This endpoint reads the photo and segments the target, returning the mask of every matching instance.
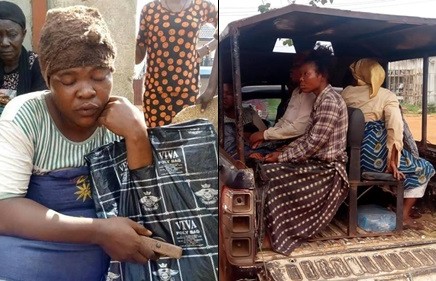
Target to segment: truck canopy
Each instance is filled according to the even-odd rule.
[[[243,85],[264,83],[271,84],[280,84],[286,80],[293,55],[288,53],[276,53],[272,51],[278,38],[291,38],[296,52],[313,49],[317,41],[324,41],[331,42],[335,55],[338,59],[338,67],[347,66],[356,59],[364,57],[373,57],[385,62],[436,55],[436,19],[379,14],[299,5],[294,4],[230,23],[221,34],[219,47],[221,62],[220,69],[223,75],[232,74],[231,61],[231,52],[234,52],[234,58],[240,57],[241,82]]]

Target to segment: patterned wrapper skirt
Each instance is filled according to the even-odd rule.
[[[342,202],[346,198],[348,191],[348,181],[344,163],[328,163],[316,161],[302,164],[290,163],[274,163],[264,165],[266,175],[269,179],[269,186],[266,199],[266,218],[267,230],[270,237],[273,250],[283,254],[288,255],[297,247],[308,238],[314,235],[327,226],[334,216]]]
[[[387,168],[387,157],[388,153],[387,144],[387,131],[383,121],[375,121],[365,123],[365,129],[361,152],[361,166],[363,171],[380,172],[385,172]],[[405,189],[411,189],[426,185],[435,172],[434,168],[431,163],[424,159],[413,156],[410,152],[405,149],[403,149],[401,154],[400,163],[398,170],[404,173],[406,177],[404,184]]]

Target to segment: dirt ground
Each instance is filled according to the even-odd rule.
[[[422,116],[417,114],[405,114],[405,118],[416,141],[417,140],[421,140],[421,138]],[[432,144],[436,144],[436,114],[432,114],[434,115],[428,115],[427,122],[427,138],[428,142]]]

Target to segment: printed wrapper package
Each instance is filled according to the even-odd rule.
[[[211,123],[202,119],[149,129],[149,136],[153,149],[154,165],[136,170],[128,170],[126,157],[127,155],[124,141],[116,142],[98,148],[85,157],[91,171],[93,199],[98,217],[105,218],[116,216],[128,217],[142,224],[153,232],[153,237],[180,246],[183,250],[182,257],[178,259],[163,257],[156,261],[151,261],[144,265],[111,261],[107,278],[106,280],[128,281],[149,280],[187,280],[191,281],[218,280],[218,159],[217,136]]]

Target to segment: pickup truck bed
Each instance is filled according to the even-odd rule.
[[[430,213],[426,213],[418,220],[425,225],[425,230],[420,231],[408,229],[404,231],[399,235],[358,238],[347,238],[310,241],[303,244],[299,247],[289,256],[284,256],[271,251],[260,251],[256,257],[256,262],[259,266],[258,279],[263,281],[270,280],[276,281],[315,280],[436,280],[436,217]],[[319,234],[317,238],[327,238],[335,235],[341,222],[333,221],[328,228]]]

